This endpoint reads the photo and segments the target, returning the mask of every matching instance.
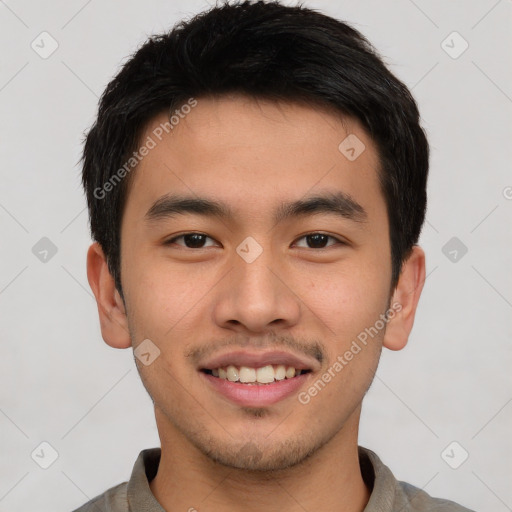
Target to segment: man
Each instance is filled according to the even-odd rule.
[[[135,362],[154,406],[161,447],[141,451],[130,478],[84,505],[78,511],[269,511],[468,511],[455,503],[434,498],[418,488],[398,481],[373,451],[358,446],[358,429],[362,400],[372,382],[383,347],[400,351],[408,341],[425,276],[425,255],[417,243],[425,215],[429,149],[415,102],[406,87],[389,72],[368,42],[348,25],[308,9],[261,2],[241,2],[215,8],[179,25],[168,34],[151,38],[124,66],[102,95],[97,119],[85,141],[83,174],[93,237],[87,260],[88,279],[97,301],[103,338],[112,348],[134,348]]]

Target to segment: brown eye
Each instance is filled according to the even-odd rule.
[[[321,249],[325,248],[327,243],[329,239],[331,239],[343,245],[342,241],[332,236],[322,233],[312,233],[304,236],[299,239],[300,240],[305,239],[307,244],[307,248],[317,249]],[[330,245],[335,245],[334,243]]]
[[[187,248],[194,249],[200,249],[205,247],[204,242],[208,239],[213,240],[205,234],[192,232],[193,233],[187,233],[171,239],[166,242],[165,241],[165,245],[171,245],[175,243],[178,245],[183,245]],[[184,244],[175,242],[183,238]]]

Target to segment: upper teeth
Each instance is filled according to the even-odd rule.
[[[253,383],[257,382],[263,384],[274,382],[274,380],[282,380],[286,378],[292,378],[301,373],[301,370],[296,370],[294,367],[282,365],[269,365],[259,368],[253,368],[244,366],[238,367],[230,364],[229,366],[212,369],[212,373],[213,375],[222,379],[226,379],[232,382]]]

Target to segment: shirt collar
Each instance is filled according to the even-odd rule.
[[[161,448],[149,448],[141,451],[135,463],[127,488],[127,496],[130,511],[135,511],[144,510],[150,512],[166,512],[156,499],[150,488],[149,483],[156,475],[161,455]]]

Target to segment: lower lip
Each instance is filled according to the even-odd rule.
[[[310,376],[311,372],[300,375],[290,379],[285,379],[268,384],[245,384],[238,382],[232,382],[226,379],[222,379],[203,372],[200,372],[215,390],[235,403],[242,406],[251,407],[265,406],[274,404],[295,393],[305,383],[306,379]]]

